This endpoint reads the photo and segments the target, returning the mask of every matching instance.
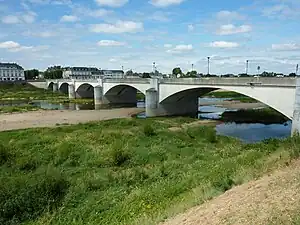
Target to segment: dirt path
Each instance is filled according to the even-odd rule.
[[[272,224],[292,224],[292,215],[296,215],[298,214],[294,211],[300,208],[300,161],[297,161],[287,168],[275,172],[271,175],[262,177],[261,179],[236,187],[222,195],[200,206],[195,207],[184,213],[160,225],[189,225],[228,224],[253,224],[257,225]]]
[[[93,110],[73,111],[66,111],[68,110],[60,111],[41,111],[21,113],[7,114],[0,114],[0,131],[20,129],[30,128],[37,127],[52,127],[58,124],[74,124],[92,121],[105,120],[116,118],[127,118],[134,114],[138,113],[143,111],[143,109],[133,108],[123,108],[121,109],[117,109],[101,110],[97,111]]]

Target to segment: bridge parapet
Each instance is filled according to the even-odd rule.
[[[131,83],[146,84],[150,84],[150,79],[146,78],[121,78],[119,79],[105,79],[104,82],[107,83]]]
[[[275,86],[284,87],[282,86],[291,87],[295,87],[296,85],[296,79],[294,78],[182,78],[178,79],[174,78],[175,79],[164,79],[160,80],[161,85],[162,84],[175,84],[196,85],[211,85],[215,86],[222,85],[229,86],[227,85],[234,86],[248,86],[251,84],[255,84],[265,86]]]

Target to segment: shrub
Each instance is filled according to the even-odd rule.
[[[68,183],[64,177],[58,172],[54,170],[48,170],[44,172],[26,177],[19,177],[10,179],[2,180],[0,182],[0,224],[6,225],[11,224],[18,224],[27,220],[34,219],[47,210],[53,211],[58,206],[59,206],[68,188]]]
[[[209,143],[217,143],[217,138],[216,131],[214,130],[208,130],[207,134],[205,135],[207,135],[207,139]]]
[[[0,143],[0,166],[6,163],[12,156],[7,147]]]
[[[112,152],[112,164],[115,166],[121,166],[127,161],[130,159],[130,155],[127,151],[120,148],[114,148]]]
[[[146,124],[144,127],[144,134],[149,137],[150,136],[154,136],[156,134],[154,129],[150,124]]]
[[[214,187],[223,192],[227,192],[226,191],[231,189],[235,184],[234,180],[228,176],[227,176],[223,178],[218,181],[214,182],[213,185]]]

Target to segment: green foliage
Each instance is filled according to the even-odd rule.
[[[53,224],[62,225],[71,223],[75,224],[157,224],[161,219],[194,205],[201,203],[218,195],[236,185],[241,184],[284,165],[298,156],[294,153],[300,147],[300,142],[296,137],[283,140],[272,140],[254,144],[244,144],[235,139],[221,136],[217,136],[213,127],[191,127],[180,129],[185,124],[197,121],[190,118],[177,118],[150,118],[146,120],[132,119],[119,119],[51,128],[43,128],[4,132],[0,132],[1,153],[0,176],[0,224]],[[144,129],[150,124],[156,135],[145,136]],[[178,130],[168,129],[178,127]]]
[[[145,125],[143,130],[145,135],[149,137],[152,136],[154,136],[156,134],[154,129],[151,124],[147,124]]]
[[[182,70],[178,67],[176,69],[175,67],[172,71],[172,74],[178,76],[176,75],[181,75],[182,74]]]
[[[0,224],[6,225],[13,224],[18,224],[24,221],[34,219],[44,212],[54,210],[60,205],[61,201],[66,193],[68,188],[68,183],[64,177],[60,173],[55,170],[47,169],[46,171],[42,171],[38,173],[23,177],[19,176],[20,177],[1,178],[0,183]]]
[[[27,80],[31,80],[37,78],[38,78],[39,74],[39,71],[36,69],[32,69],[34,70],[28,70],[24,71],[26,81]]]

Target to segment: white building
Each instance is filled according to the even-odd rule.
[[[68,67],[63,69],[63,78],[66,79],[77,79],[86,80],[90,79],[109,78],[123,78],[124,76],[124,71],[122,70],[100,70],[96,68],[88,67]]]
[[[25,78],[24,69],[19,65],[15,63],[0,63],[0,82],[3,81],[20,81],[25,80]]]
[[[101,75],[99,70],[97,68],[87,67],[68,67],[63,69],[63,78],[66,79],[84,79],[82,80],[89,79],[95,79],[100,78]]]

